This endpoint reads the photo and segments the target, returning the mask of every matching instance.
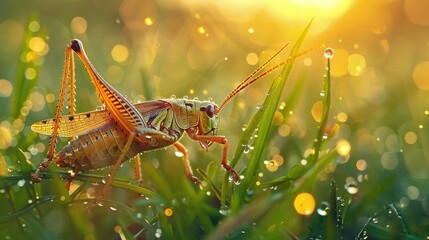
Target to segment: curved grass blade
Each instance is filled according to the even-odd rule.
[[[240,186],[235,193],[231,203],[231,209],[233,214],[236,214],[244,199],[246,192],[249,188],[253,188],[252,184],[255,180],[256,172],[262,161],[268,139],[268,133],[270,130],[272,124],[272,120],[288,76],[291,71],[294,61],[293,59],[287,64],[285,65],[280,75],[276,77],[270,89],[261,109],[255,114],[251,121],[252,125],[248,127],[243,135],[250,136],[258,126],[258,132],[264,134],[257,134],[260,136],[254,140],[254,149],[247,165],[246,171],[244,173],[244,178]],[[300,48],[311,25],[312,21],[311,20],[300,36],[293,48],[290,55],[293,56],[299,53]],[[237,155],[241,156],[242,152],[241,146],[248,143],[240,142],[237,151],[240,153]],[[234,166],[239,160],[234,158],[230,165]],[[227,185],[224,179],[223,188]],[[223,196],[222,206],[225,202],[224,197]],[[223,189],[222,193],[226,193],[226,189]]]
[[[33,209],[45,203],[50,202],[57,198],[57,196],[47,195],[49,196],[45,196],[41,197],[35,201],[34,201],[15,213],[7,216],[0,217],[0,223],[4,223],[5,222],[14,220],[23,215],[27,213]]]
[[[112,183],[112,186],[120,188],[138,193],[148,197],[160,196],[154,192],[150,190],[130,183],[130,179],[125,179],[115,178]],[[96,183],[98,184],[102,184],[105,177],[100,175],[87,174],[77,173],[73,178],[73,180]],[[66,179],[70,178],[70,174],[65,171],[57,170],[55,171],[45,171],[41,173],[40,177],[43,179]],[[23,178],[21,175],[15,175],[11,176],[0,176],[0,181],[17,181]]]

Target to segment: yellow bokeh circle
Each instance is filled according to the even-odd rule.
[[[314,211],[316,204],[315,205],[315,200],[312,194],[304,192],[297,195],[294,201],[294,205],[295,211],[299,214],[307,216],[312,214]]]

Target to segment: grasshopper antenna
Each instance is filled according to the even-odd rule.
[[[255,77],[255,75],[269,63],[291,43],[287,43],[279,50],[269,59],[262,64],[261,66],[256,69],[248,76],[236,87],[225,97],[219,106],[215,109],[215,114],[219,113],[225,104],[238,93],[256,81],[261,79],[265,76],[282,66],[301,56],[318,49],[324,47],[324,43],[305,50],[295,55],[289,57],[285,60]]]

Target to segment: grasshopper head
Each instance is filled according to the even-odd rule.
[[[211,136],[217,135],[218,129],[218,124],[219,120],[217,112],[216,114],[217,105],[211,101],[202,101],[200,107],[199,111],[200,117],[197,132],[198,135],[213,135]],[[211,146],[213,142],[211,141],[200,141],[201,146],[205,149],[206,149]]]

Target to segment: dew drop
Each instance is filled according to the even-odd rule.
[[[321,216],[326,216],[328,213],[329,207],[329,203],[325,201],[322,201],[319,206],[317,210],[317,213]]]
[[[329,59],[331,59],[334,55],[334,50],[331,48],[326,48],[324,52],[324,56]]]
[[[239,185],[241,184],[241,178],[239,179],[234,180],[234,184],[238,186]]]
[[[347,185],[346,189],[348,193],[352,194],[356,194],[357,193],[359,189],[358,188],[355,184],[351,184]]]
[[[6,190],[4,189],[0,189],[0,193],[2,193],[2,194],[6,192]]]
[[[182,198],[182,203],[186,205],[189,204],[189,199],[187,198]]]
[[[160,229],[156,229],[155,233],[155,237],[157,238],[161,238],[162,234],[162,230]]]
[[[249,145],[245,144],[242,145],[243,149],[243,153],[246,154],[250,152],[250,150]]]
[[[68,172],[70,176],[71,177],[75,177],[76,173],[72,170],[68,170]]]
[[[19,180],[17,184],[19,187],[23,187],[25,185],[25,181],[26,180],[23,179]]]
[[[228,216],[230,212],[229,208],[227,207],[229,206],[222,206],[219,211],[219,213],[225,216]]]
[[[117,211],[117,208],[111,206],[110,209],[113,211]]]
[[[184,155],[184,153],[176,150],[175,153],[176,156],[179,157],[183,157]]]

